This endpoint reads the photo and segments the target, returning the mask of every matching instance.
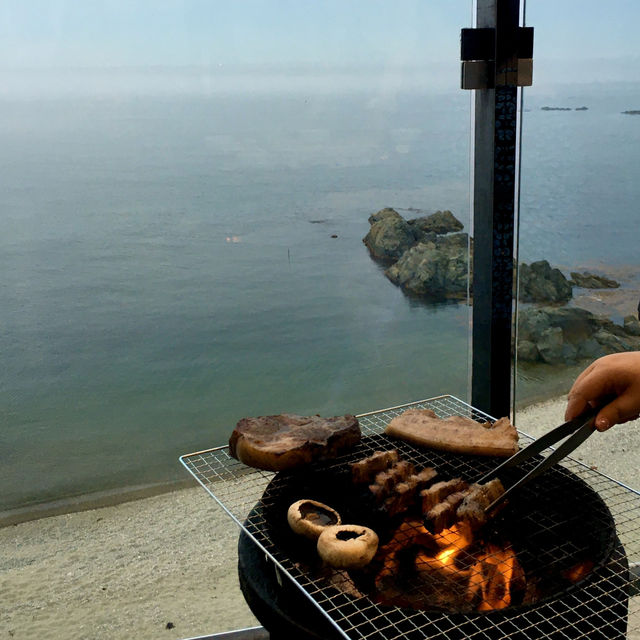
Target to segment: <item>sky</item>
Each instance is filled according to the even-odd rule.
[[[452,41],[445,36],[448,31],[455,35],[461,24],[469,24],[471,6],[464,2],[426,3],[422,0],[195,0],[84,0],[3,0],[0,37],[0,58],[5,66],[86,66],[229,64],[287,64],[292,62],[326,64],[361,64],[367,62],[408,62],[426,53],[437,58],[458,54],[457,35]]]
[[[214,68],[261,67],[314,69],[363,68],[427,69],[430,74],[459,74],[459,29],[472,26],[472,0],[4,0],[0,4],[0,70],[14,72],[26,70],[97,69],[196,66]],[[640,0],[526,0],[526,23],[535,28],[534,75],[549,81],[562,81],[568,76],[577,81],[640,80],[640,47],[635,33],[640,22]]]

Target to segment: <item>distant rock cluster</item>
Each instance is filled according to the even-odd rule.
[[[576,286],[584,288],[597,289],[619,288],[621,284],[616,281],[605,277],[592,274],[588,272],[581,274],[577,272],[571,272],[571,283]]]
[[[521,310],[518,316],[518,332],[517,353],[520,360],[528,362],[544,362],[549,364],[576,363],[584,359],[592,360],[610,353],[640,349],[640,323],[634,315],[625,318],[624,326],[618,325],[608,318],[595,315],[584,309],[576,307],[544,307],[531,307]]]
[[[622,327],[606,317],[597,316],[586,309],[565,306],[573,296],[573,288],[607,289],[621,286],[615,280],[586,272],[571,272],[571,281],[544,259],[530,264],[520,264],[518,278],[518,301],[529,304],[519,309],[517,351],[519,360],[527,362],[544,362],[549,364],[574,363],[584,359],[594,359],[608,353],[640,349],[640,321],[634,316],[627,316]],[[372,257],[386,266],[385,275],[408,295],[432,302],[447,300],[465,300],[469,290],[469,251],[473,249],[473,239],[463,232],[464,225],[449,211],[438,211],[432,215],[406,220],[393,208],[385,208],[368,217],[371,228],[363,240]]]
[[[588,107],[584,106],[578,107],[574,109],[570,107],[560,107],[545,106],[541,107],[542,112],[543,111],[573,111],[571,110],[580,111],[587,111]]]
[[[546,106],[540,107],[540,110],[545,111],[587,111],[589,107],[583,106],[574,108],[570,107]],[[621,112],[622,114],[633,115],[640,115],[640,110],[632,109],[630,110],[626,110]]]
[[[389,265],[384,274],[394,283],[401,287],[406,294],[434,301],[449,299],[464,299],[467,293],[468,279],[468,234],[460,232],[464,225],[449,211],[439,211],[429,216],[406,220],[392,208],[385,208],[369,217],[371,228],[363,240],[373,257]]]
[[[572,364],[584,359],[594,359],[610,353],[640,349],[640,322],[636,316],[631,315],[625,316],[623,326],[616,324],[609,318],[595,315],[586,309],[564,306],[573,296],[573,287],[596,289],[618,288],[621,284],[608,278],[589,273],[571,272],[571,280],[567,280],[560,270],[552,268],[546,260],[520,266],[519,281],[519,301],[535,304],[520,309],[518,316],[518,332],[517,353],[520,360],[526,362],[542,362],[550,364]]]

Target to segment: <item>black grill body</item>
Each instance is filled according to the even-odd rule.
[[[511,543],[527,580],[524,595],[520,586],[507,609],[480,614],[469,601],[464,613],[454,607],[436,609],[422,591],[410,602],[419,607],[429,603],[427,610],[382,605],[371,590],[357,586],[365,596],[349,595],[336,589],[312,564],[308,549],[298,549],[286,522],[286,511],[291,502],[303,498],[317,499],[339,510],[345,522],[370,525],[384,538],[384,520],[376,522],[364,500],[359,504],[343,487],[323,495],[323,487],[314,485],[312,465],[299,474],[276,474],[247,467],[229,455],[228,447],[218,447],[181,456],[182,464],[243,531],[238,548],[240,582],[249,606],[275,638],[349,638],[360,640],[487,638],[545,639],[601,638],[607,640],[625,637],[626,627],[633,638],[639,629],[638,554],[640,547],[640,493],[569,457],[512,497],[497,528]],[[429,409],[442,418],[464,415],[480,422],[495,420],[453,396],[446,395],[358,415],[363,437],[361,444],[350,454],[317,470],[330,475],[341,467],[371,454],[377,449],[393,447],[419,468],[434,465],[443,479],[458,475],[472,483],[496,466],[496,459],[444,455],[384,437],[384,430],[391,420],[408,409]],[[578,567],[591,570],[577,583],[565,580],[580,574]],[[522,447],[531,439],[520,433]],[[344,497],[341,505],[332,501]]]
[[[358,450],[331,465],[321,464],[303,471],[276,474],[242,527],[263,545],[277,548],[309,581],[310,599],[285,575],[278,581],[275,565],[261,554],[249,536],[242,534],[239,545],[239,572],[241,587],[251,610],[274,637],[331,638],[350,637],[372,640],[418,639],[459,640],[473,638],[478,640],[512,638],[517,640],[582,638],[612,640],[626,637],[628,598],[628,569],[625,551],[616,536],[615,523],[605,503],[588,484],[564,467],[554,467],[526,487],[491,526],[512,542],[527,576],[543,585],[539,601],[531,605],[514,606],[491,612],[416,611],[370,603],[338,592],[331,586],[323,587],[314,570],[309,544],[291,532],[285,519],[288,506],[301,498],[312,498],[333,506],[342,514],[349,514],[348,521],[371,526],[385,540],[384,527],[388,519],[365,499],[349,490],[350,463],[381,449],[398,448],[401,458],[412,461],[417,467],[434,466],[443,477],[481,477],[496,461],[446,453],[427,452],[380,435],[364,438]],[[588,576],[576,584],[567,583],[562,577],[564,570],[585,559],[595,562]],[[515,476],[504,479],[507,484],[528,470],[529,466],[512,472]],[[310,600],[321,601],[335,625]]]

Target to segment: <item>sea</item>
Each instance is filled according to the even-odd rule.
[[[449,208],[471,233],[470,207],[472,101],[470,92],[433,90],[423,85],[394,89],[343,83],[314,90],[292,86],[240,90],[78,91],[71,95],[0,96],[0,514],[36,512],[48,505],[74,504],[93,496],[124,497],[133,491],[162,490],[189,481],[179,455],[225,444],[239,418],[285,412],[328,415],[367,412],[442,394],[469,400],[470,307],[464,303],[430,304],[407,297],[388,280],[363,243],[372,213],[390,206],[409,219]],[[625,286],[637,286],[639,204],[640,200],[640,116],[621,112],[640,108],[640,85],[586,84],[525,90],[522,102],[522,146],[519,224],[519,260],[545,260],[566,270],[584,267],[601,273],[626,272]],[[520,375],[520,400],[561,391],[551,373]],[[541,110],[544,105],[571,110]]]

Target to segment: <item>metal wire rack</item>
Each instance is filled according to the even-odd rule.
[[[470,617],[461,625],[459,617],[444,613],[436,615],[398,607],[381,607],[365,597],[348,598],[305,570],[270,538],[261,507],[267,487],[276,474],[247,467],[230,456],[227,446],[182,455],[179,459],[184,466],[239,527],[257,544],[283,575],[287,577],[329,621],[342,637],[354,639],[369,638],[517,638],[579,637],[608,639],[616,635],[607,628],[618,630],[626,624],[628,640],[640,640],[640,592],[638,588],[637,569],[640,564],[640,493],[571,458],[564,459],[562,466],[590,486],[606,504],[615,522],[615,526],[626,560],[618,563],[585,594],[580,594],[570,608],[580,607],[580,632],[574,620],[552,604],[541,608],[526,608],[503,619]],[[364,442],[371,441],[369,454],[379,447],[379,439],[389,421],[409,408],[429,408],[442,418],[455,415],[464,415],[480,421],[494,419],[457,398],[446,395],[358,415]],[[413,461],[418,464],[434,465],[434,452],[416,452]],[[628,595],[628,622],[622,619],[627,613],[619,608],[620,592]],[[475,463],[469,473],[478,478],[485,471]],[[522,446],[532,439],[520,431]],[[612,599],[604,596],[615,591]]]

